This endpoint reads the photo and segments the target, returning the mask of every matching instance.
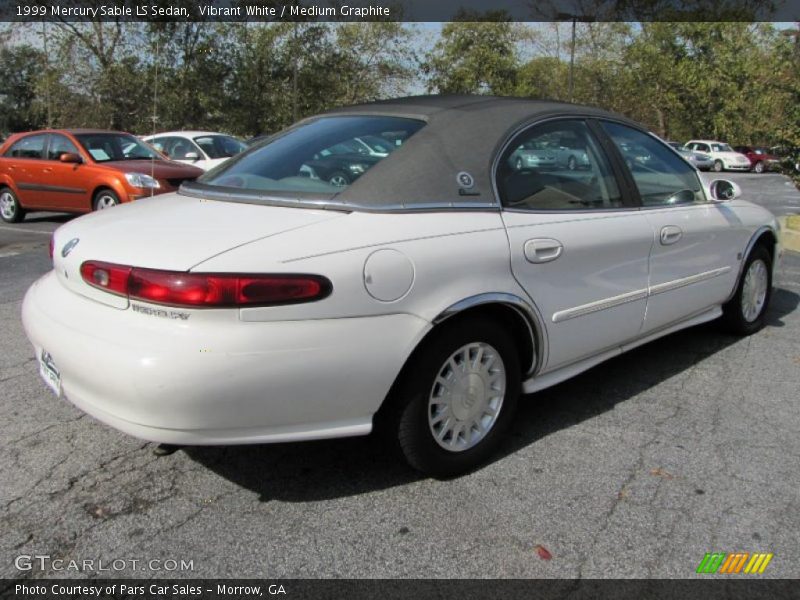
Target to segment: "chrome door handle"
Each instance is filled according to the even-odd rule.
[[[563,245],[557,240],[549,238],[537,238],[526,241],[524,247],[524,253],[526,260],[532,263],[545,263],[555,260],[560,257],[563,252]]]
[[[673,244],[677,242],[682,238],[683,232],[679,227],[673,225],[669,225],[663,227],[660,232],[660,241],[662,245],[669,245]]]

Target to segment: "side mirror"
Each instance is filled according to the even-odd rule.
[[[80,155],[75,153],[61,153],[59,158],[60,162],[65,163],[70,163],[79,164],[83,162],[83,161]]]
[[[184,155],[184,159],[196,161],[199,160],[199,155],[195,152],[189,152]]]
[[[717,202],[725,202],[730,201],[741,196],[742,193],[739,185],[729,180],[719,179],[711,182],[709,186],[712,201]]]

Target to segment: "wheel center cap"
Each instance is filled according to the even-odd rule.
[[[479,374],[475,373],[471,373],[465,377],[463,382],[454,396],[452,407],[454,415],[458,420],[467,420],[472,418],[478,414],[482,409],[485,402],[486,395],[485,391],[486,387],[485,382]]]

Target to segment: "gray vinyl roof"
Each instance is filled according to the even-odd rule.
[[[619,115],[596,108],[560,102],[489,96],[451,95],[431,95],[381,101],[335,109],[321,115],[359,115],[372,114],[422,119],[428,123],[396,151],[373,167],[357,181],[336,196],[334,201],[357,206],[422,208],[426,205],[478,206],[496,203],[491,183],[492,162],[495,156],[511,134],[524,124],[555,116],[607,117],[640,126]],[[464,191],[456,178],[462,172],[470,173],[475,185]]]
[[[419,119],[427,123],[383,160],[379,161],[353,183],[334,195],[304,194],[297,192],[259,192],[255,190],[239,191],[198,182],[182,185],[180,193],[229,201],[373,211],[402,210],[437,210],[445,208],[499,208],[499,202],[494,193],[491,179],[493,161],[506,142],[522,126],[552,117],[586,117],[609,118],[642,128],[624,117],[597,108],[560,102],[507,97],[468,95],[429,95],[380,101],[334,109],[302,120],[288,129],[276,134],[275,138],[307,123],[327,116],[370,115]],[[473,184],[464,186],[464,173]]]

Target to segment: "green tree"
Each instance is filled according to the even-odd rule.
[[[44,61],[43,53],[29,45],[20,45],[0,48],[0,97],[0,132],[15,132],[43,127],[45,118],[42,105],[37,100],[37,83]]]
[[[423,73],[428,76],[428,89],[433,92],[452,93],[511,94],[515,93],[519,65],[516,44],[520,36],[520,28],[515,24],[507,21],[487,22],[457,22],[446,23],[442,29],[441,38],[427,56],[422,66]]]

